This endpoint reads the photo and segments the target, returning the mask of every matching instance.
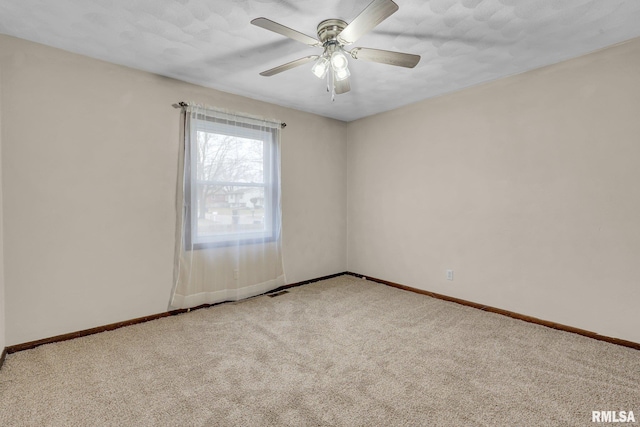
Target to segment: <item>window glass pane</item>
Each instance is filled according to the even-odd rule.
[[[197,210],[196,217],[197,221],[196,240],[231,234],[245,233],[250,234],[263,233],[269,230],[268,222],[265,218],[265,187],[249,186],[240,186],[200,183],[196,186],[197,196]]]
[[[190,231],[188,239],[202,248],[212,245],[249,242],[266,239],[274,239],[278,229],[277,216],[278,184],[272,160],[276,154],[277,130],[269,127],[249,126],[243,123],[230,122],[212,117],[198,117],[191,143],[191,172],[190,176],[191,204],[188,227]]]
[[[198,131],[197,136],[196,170],[198,182],[205,181],[248,183],[264,183],[264,169],[263,165],[264,149],[264,142],[260,140],[218,134],[210,132]]]

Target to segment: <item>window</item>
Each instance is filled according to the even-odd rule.
[[[191,113],[189,127],[190,141],[187,154],[190,159],[190,172],[186,174],[185,199],[187,203],[185,239],[187,245],[197,249],[205,247],[264,242],[276,239],[279,233],[277,217],[279,210],[278,125],[266,122],[218,113],[214,116]]]

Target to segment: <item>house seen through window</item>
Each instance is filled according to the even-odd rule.
[[[189,188],[190,218],[187,237],[195,247],[262,242],[276,238],[275,216],[278,201],[277,168],[277,129],[215,118],[200,116],[195,121],[190,147],[191,167]]]

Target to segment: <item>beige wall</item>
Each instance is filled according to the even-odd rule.
[[[5,294],[4,271],[4,255],[3,250],[4,246],[3,223],[3,214],[2,181],[2,100],[3,96],[2,91],[2,70],[0,67],[0,354],[1,354],[6,345],[5,332]]]
[[[348,270],[415,287],[490,305],[640,343],[640,131],[640,38],[636,40],[579,58],[353,122],[348,125]],[[445,269],[454,269],[454,282],[446,281]]]
[[[287,279],[291,283],[346,270],[346,123],[332,120],[114,65],[10,37],[0,36],[0,51],[2,131],[5,250],[6,344],[11,345],[166,311],[172,282],[179,111],[170,106],[177,101],[192,101],[286,121],[287,126],[282,135],[283,249]]]
[[[4,236],[4,281],[0,273],[0,345],[11,345],[165,311],[171,287],[178,132],[178,112],[169,105],[184,99],[284,120],[288,125],[283,134],[282,171],[285,272],[290,283],[349,270],[639,342],[637,303],[640,299],[640,189],[640,133],[639,40],[563,63],[431,100],[348,124],[121,67],[0,35],[0,163]],[[455,270],[454,282],[444,280],[447,267]]]

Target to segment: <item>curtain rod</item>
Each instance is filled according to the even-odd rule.
[[[189,106],[189,104],[185,102],[180,102],[171,105],[175,108],[184,108]],[[288,125],[286,123],[282,122],[281,123],[281,128],[285,129],[284,128]]]

